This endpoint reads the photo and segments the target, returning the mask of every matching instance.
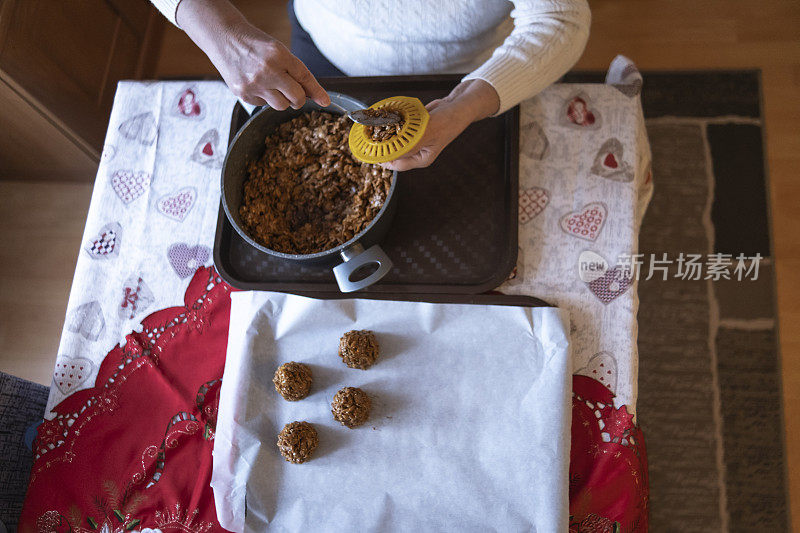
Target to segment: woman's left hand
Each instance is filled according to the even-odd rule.
[[[433,163],[443,149],[467,128],[473,122],[494,114],[499,109],[499,99],[493,87],[483,80],[473,79],[459,84],[447,97],[435,100],[426,105],[430,118],[423,137],[411,152],[399,158],[381,165],[386,169],[401,171],[427,167]]]

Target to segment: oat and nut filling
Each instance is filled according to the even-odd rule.
[[[292,361],[281,365],[274,374],[273,381],[276,390],[282,397],[288,401],[297,401],[303,399],[309,394],[313,380],[311,370],[307,365]]]
[[[371,409],[371,399],[362,389],[353,387],[345,387],[338,391],[334,397],[331,406],[331,411],[336,421],[349,428],[354,428],[362,424],[368,420]]]
[[[379,346],[376,338],[373,332],[368,330],[354,330],[346,333],[341,337],[338,352],[343,361],[348,367],[352,368],[365,370],[373,365],[379,354]]]
[[[295,421],[285,425],[278,435],[277,446],[281,454],[286,461],[297,464],[303,463],[309,459],[318,445],[319,442],[317,432],[313,426],[307,422]]]
[[[405,122],[405,120],[401,118],[400,122],[383,126],[366,126],[367,133],[371,140],[378,142],[385,141],[394,136],[399,135]],[[367,109],[363,112],[368,116],[377,117],[385,117],[392,113],[402,114],[397,111],[383,107],[385,108],[371,109]]]
[[[345,243],[366,227],[378,213],[386,200],[391,186],[392,172],[379,166],[358,162],[351,154],[348,147],[349,119],[324,112],[313,111],[279,125],[276,131],[265,139],[265,152],[261,158],[249,164],[247,177],[244,184],[243,203],[239,211],[245,231],[258,243],[275,251],[292,254],[310,254],[324,251]]]

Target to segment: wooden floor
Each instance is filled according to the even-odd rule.
[[[39,383],[50,385],[67,303],[89,205],[92,183],[0,181],[0,234],[2,241],[0,248],[0,370]]]
[[[800,2],[794,0],[592,0],[593,20],[590,42],[576,69],[605,69],[616,54],[622,53],[633,59],[641,69],[761,68],[763,77],[774,252],[777,271],[778,299],[792,515],[800,517],[800,326],[800,175],[800,104]],[[49,383],[90,193],[87,185],[0,183],[0,228],[4,243],[0,256],[0,369],[44,383]],[[166,32],[157,67],[157,76],[201,76],[215,73],[212,66],[184,35],[171,26]],[[284,41],[289,32],[283,0],[241,0],[236,3],[257,25]],[[25,304],[32,292],[38,305]],[[771,438],[763,434],[753,438]]]

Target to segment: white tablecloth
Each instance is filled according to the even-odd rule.
[[[67,309],[46,416],[51,418],[50,408],[76,390],[93,386],[99,364],[111,348],[153,311],[180,304],[192,272],[201,264],[209,264],[219,204],[219,177],[235,98],[221,82],[121,82],[118,86]],[[634,67],[618,57],[608,75],[615,84],[554,85],[535,98],[521,104],[520,175],[520,260],[515,278],[503,285],[501,291],[538,296],[567,310],[572,318],[571,341],[575,371],[603,380],[616,394],[616,403],[635,410],[637,368],[635,283],[621,279],[616,268],[618,254],[636,254],[639,226],[652,189],[649,180],[650,156],[638,93],[640,79]],[[578,256],[586,250],[603,256],[611,268],[587,284],[578,277]],[[72,366],[84,367],[82,372],[69,372]]]

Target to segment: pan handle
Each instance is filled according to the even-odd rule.
[[[365,250],[359,242],[340,252],[344,262],[333,268],[334,275],[342,293],[358,291],[375,283],[385,276],[391,269],[393,265],[390,259],[377,244]],[[353,274],[360,268],[371,264],[377,264],[377,269],[365,278],[357,281],[350,281]]]

